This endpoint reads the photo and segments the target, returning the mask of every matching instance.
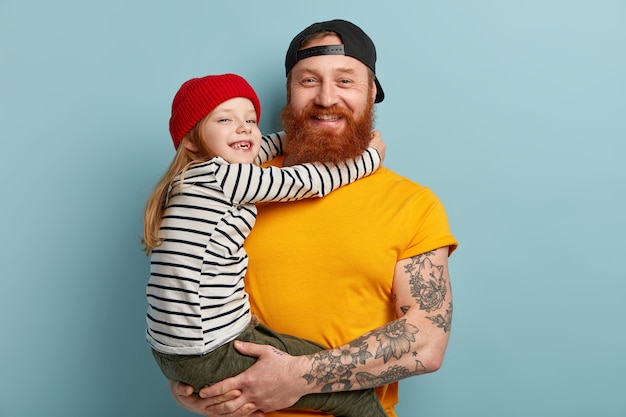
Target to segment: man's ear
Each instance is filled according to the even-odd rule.
[[[373,86],[371,96],[372,94],[372,102],[375,102],[376,97],[377,93],[376,83],[374,82],[373,81]]]

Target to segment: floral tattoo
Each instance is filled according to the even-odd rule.
[[[400,319],[386,325],[386,326],[371,333],[379,343],[377,348],[375,358],[382,357],[385,363],[389,361],[393,357],[398,359],[410,350],[411,342],[415,342],[414,335],[418,333],[420,329],[409,323],[404,319]]]
[[[444,330],[444,332],[449,332],[451,328],[452,317],[452,313],[453,309],[452,302],[450,302],[448,307],[443,315],[438,313],[436,316],[430,316],[426,318],[431,321],[438,327]]]
[[[389,367],[387,371],[381,373],[381,375],[377,376],[370,373],[364,372],[357,373],[355,376],[359,384],[363,388],[368,388],[388,384],[413,375],[407,368],[396,365]]]
[[[308,383],[322,384],[321,392],[328,392],[351,389],[352,385],[350,381],[357,364],[363,364],[372,357],[382,358],[386,364],[392,357],[398,359],[410,351],[411,343],[415,341],[415,335],[419,332],[418,328],[403,319],[399,319],[367,335],[357,339],[345,348],[319,352],[314,356],[310,373],[303,375]],[[366,386],[373,386],[381,384],[368,385],[373,381],[393,380],[404,368],[394,366],[378,377],[365,373],[360,373],[354,376],[360,384]],[[376,340],[378,344],[375,355],[369,352],[368,340]]]
[[[440,265],[434,265],[428,257],[433,254],[433,251],[411,258],[411,262],[405,266],[405,270],[410,276],[411,294],[418,304],[420,309],[430,313],[434,311],[439,310],[442,306],[447,294],[447,288],[443,273],[445,269]]]
[[[344,349],[335,349],[319,352],[314,358],[310,373],[303,376],[309,383],[323,384],[321,391],[326,392],[336,391],[350,389],[352,386],[350,379],[357,364],[364,364],[367,359],[372,357],[372,354],[367,351],[368,346],[362,339],[359,339]]]

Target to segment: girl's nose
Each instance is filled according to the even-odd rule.
[[[251,129],[251,125],[248,122],[244,121],[242,121],[239,126],[238,131],[241,133],[250,133],[252,128]]]

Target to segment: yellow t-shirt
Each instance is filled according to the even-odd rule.
[[[457,244],[449,229],[448,221],[442,204],[430,190],[381,167],[375,174],[337,190],[323,198],[312,198],[295,202],[259,204],[256,224],[245,244],[250,261],[245,285],[250,296],[252,311],[265,324],[277,331],[308,339],[329,347],[340,346],[396,318],[391,294],[394,269],[397,261],[441,247],[450,246],[452,252]],[[396,416],[392,409],[397,402],[398,386],[394,383],[377,389],[381,402],[391,416]],[[313,416],[322,414],[313,412],[285,410],[267,416]]]

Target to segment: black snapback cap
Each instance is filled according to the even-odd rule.
[[[313,56],[326,55],[342,55],[349,56],[358,60],[368,67],[375,74],[376,52],[375,45],[368,35],[361,29],[352,23],[345,20],[337,20],[314,23],[295,36],[291,42],[288,49],[285,60],[285,68],[287,76],[297,61]],[[338,45],[318,46],[300,50],[303,41],[313,35],[319,33],[327,31],[334,32],[341,38],[343,45]],[[375,99],[375,103],[383,102],[384,98],[384,92],[377,77],[375,76],[375,81],[377,92]]]

